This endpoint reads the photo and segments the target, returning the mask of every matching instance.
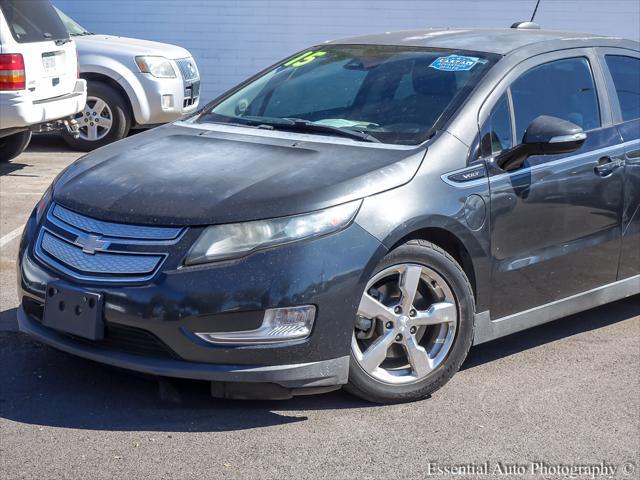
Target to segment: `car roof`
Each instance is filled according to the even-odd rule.
[[[418,47],[443,48],[458,50],[466,50],[506,55],[517,50],[536,45],[551,50],[571,47],[598,46],[608,46],[638,49],[639,43],[629,40],[583,33],[564,32],[539,29],[496,28],[428,28],[430,29],[412,30],[364,35],[329,41],[328,44],[353,44],[392,45]]]

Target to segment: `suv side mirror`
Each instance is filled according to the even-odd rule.
[[[500,154],[494,161],[499,168],[506,171],[514,170],[521,167],[524,162],[529,156],[538,155],[560,154],[574,152],[582,146],[587,137],[582,128],[568,121],[553,116],[539,116],[533,120],[526,130],[522,143],[511,149]]]

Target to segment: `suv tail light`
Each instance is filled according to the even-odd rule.
[[[21,54],[0,54],[0,90],[23,90],[26,88],[25,75],[25,69],[23,57]]]

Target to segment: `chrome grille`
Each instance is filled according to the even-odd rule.
[[[83,216],[56,204],[53,208],[52,212],[55,217],[69,225],[88,233],[98,233],[104,236],[122,238],[156,240],[169,240],[177,238],[181,232],[182,228],[164,227],[157,227],[145,226],[107,222]]]
[[[140,274],[148,274],[154,271],[162,259],[162,256],[154,255],[135,255],[97,252],[93,254],[87,254],[80,248],[53,235],[48,232],[44,232],[41,243],[42,250],[66,265],[76,270],[87,273],[100,274],[108,273],[121,275]]]
[[[159,227],[108,222],[81,215],[55,203],[49,210],[43,226],[39,234],[35,249],[36,256],[51,267],[77,279],[92,281],[115,281],[120,282],[149,280],[157,273],[168,254],[168,247],[177,243],[186,229],[174,227]]]
[[[193,58],[182,58],[175,61],[180,71],[182,77],[185,82],[190,82],[195,80],[199,78],[197,66]]]

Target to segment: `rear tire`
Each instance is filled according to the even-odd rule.
[[[32,134],[30,129],[4,137],[0,137],[0,162],[8,161],[20,155],[27,147],[31,139]]]
[[[459,369],[466,357],[473,340],[475,301],[470,283],[461,267],[454,259],[438,246],[422,240],[412,240],[389,252],[380,263],[368,283],[358,309],[358,319],[352,342],[349,381],[345,388],[349,392],[368,401],[387,404],[413,401],[425,398],[443,386]],[[370,329],[362,330],[365,325],[371,325]]]
[[[120,93],[108,84],[97,81],[89,80],[87,90],[87,103],[84,109],[76,115],[80,130],[80,138],[74,138],[67,130],[63,131],[63,138],[68,145],[77,150],[84,151],[90,151],[119,140],[127,136],[131,126],[131,117],[130,110],[126,101]]]

